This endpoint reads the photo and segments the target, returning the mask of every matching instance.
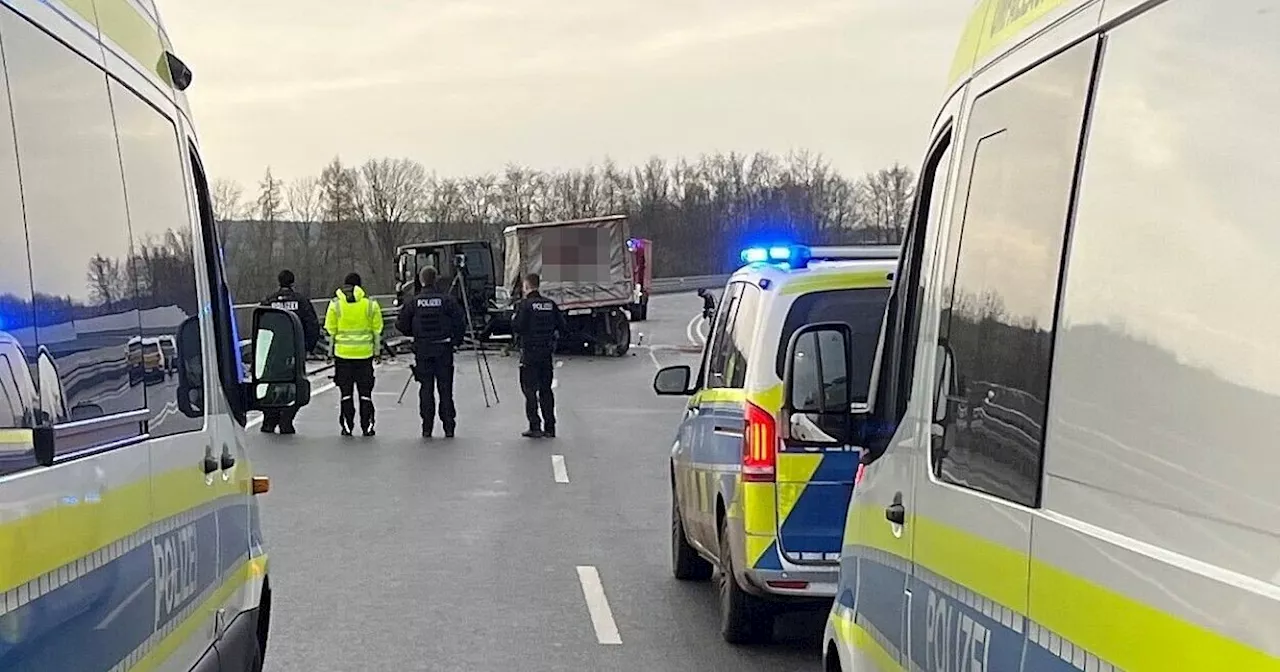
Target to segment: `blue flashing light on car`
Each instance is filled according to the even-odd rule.
[[[741,253],[741,258],[744,263],[748,264],[767,263],[786,268],[798,267],[803,266],[806,256],[806,249],[802,246],[791,246],[775,245],[764,247],[751,247],[743,249]]]

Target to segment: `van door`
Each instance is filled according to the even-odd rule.
[[[700,374],[700,389],[692,404],[691,432],[693,436],[690,477],[695,533],[698,543],[707,549],[717,549],[716,495],[721,492],[720,481],[737,473],[741,458],[741,429],[743,421],[740,389],[736,391],[728,386],[725,377],[728,335],[745,282],[734,282],[727,285],[711,328],[711,335],[705,348],[706,354]],[[733,493],[731,486],[723,492]]]
[[[1062,258],[1088,93],[1099,44],[1089,39],[976,97],[965,128],[956,203],[952,211],[943,260],[936,336],[922,332],[921,347],[932,348],[933,419],[925,449],[929,458],[917,465],[911,616],[912,662],[926,669],[977,670],[1020,669],[1026,635],[1032,510],[1039,506],[1043,468],[1044,432]],[[971,88],[990,83],[975,79]]]
[[[845,522],[842,514],[849,506],[860,455],[840,428],[822,426],[826,421],[839,419],[842,411],[828,408],[831,413],[813,416],[795,415],[791,426],[780,433],[784,436],[777,458],[777,524],[780,551],[789,562],[800,564],[836,564],[839,560]],[[868,387],[889,291],[886,287],[829,290],[801,295],[793,301],[784,321],[775,364],[782,380],[788,345],[795,331],[806,324],[835,321],[851,326],[854,380],[848,382],[854,403],[864,404],[868,396]],[[828,349],[829,343],[814,340],[799,344],[814,351],[803,353],[809,361],[819,362],[822,368],[838,372],[844,369],[844,351]],[[797,368],[796,390],[815,388],[818,380],[830,380],[843,374],[833,373],[819,377],[816,368]],[[800,376],[806,373],[814,374],[807,386]]]

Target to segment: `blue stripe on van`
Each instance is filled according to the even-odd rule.
[[[1055,636],[1051,638],[1059,643],[1059,653],[1052,652],[1026,634],[1036,626],[1021,615],[1001,609],[997,605],[927,572],[912,575],[861,553],[862,548],[853,546],[846,549],[842,562],[841,589],[836,598],[837,606],[854,608],[860,622],[874,627],[885,640],[910,657],[917,669],[932,670],[1033,670],[1037,672],[1078,672],[1086,668],[1085,664],[1076,665],[1075,660],[1096,659]],[[910,586],[910,650],[905,652],[907,636],[903,622],[904,588]]]

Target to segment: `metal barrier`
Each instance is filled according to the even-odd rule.
[[[657,294],[678,293],[703,288],[708,289],[721,288],[728,280],[729,274],[712,275],[654,278],[651,287],[652,293]],[[247,326],[253,309],[259,305],[255,303],[234,305],[238,324]],[[330,297],[311,301],[321,322],[323,321]],[[379,302],[385,313],[390,311],[395,295],[375,295],[371,297]]]

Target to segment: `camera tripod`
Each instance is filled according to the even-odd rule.
[[[486,408],[490,408],[489,393],[492,389],[494,404],[500,402],[495,382],[493,378],[485,349],[474,324],[464,278],[465,274],[465,265],[463,259],[458,259],[458,270],[447,292],[451,294],[455,287],[459,289],[462,307],[465,317],[467,334],[471,339],[476,357],[476,364]],[[412,365],[410,368],[412,375],[407,379],[396,403],[401,404],[410,384],[416,377],[416,370]],[[485,384],[487,378],[488,388]]]

